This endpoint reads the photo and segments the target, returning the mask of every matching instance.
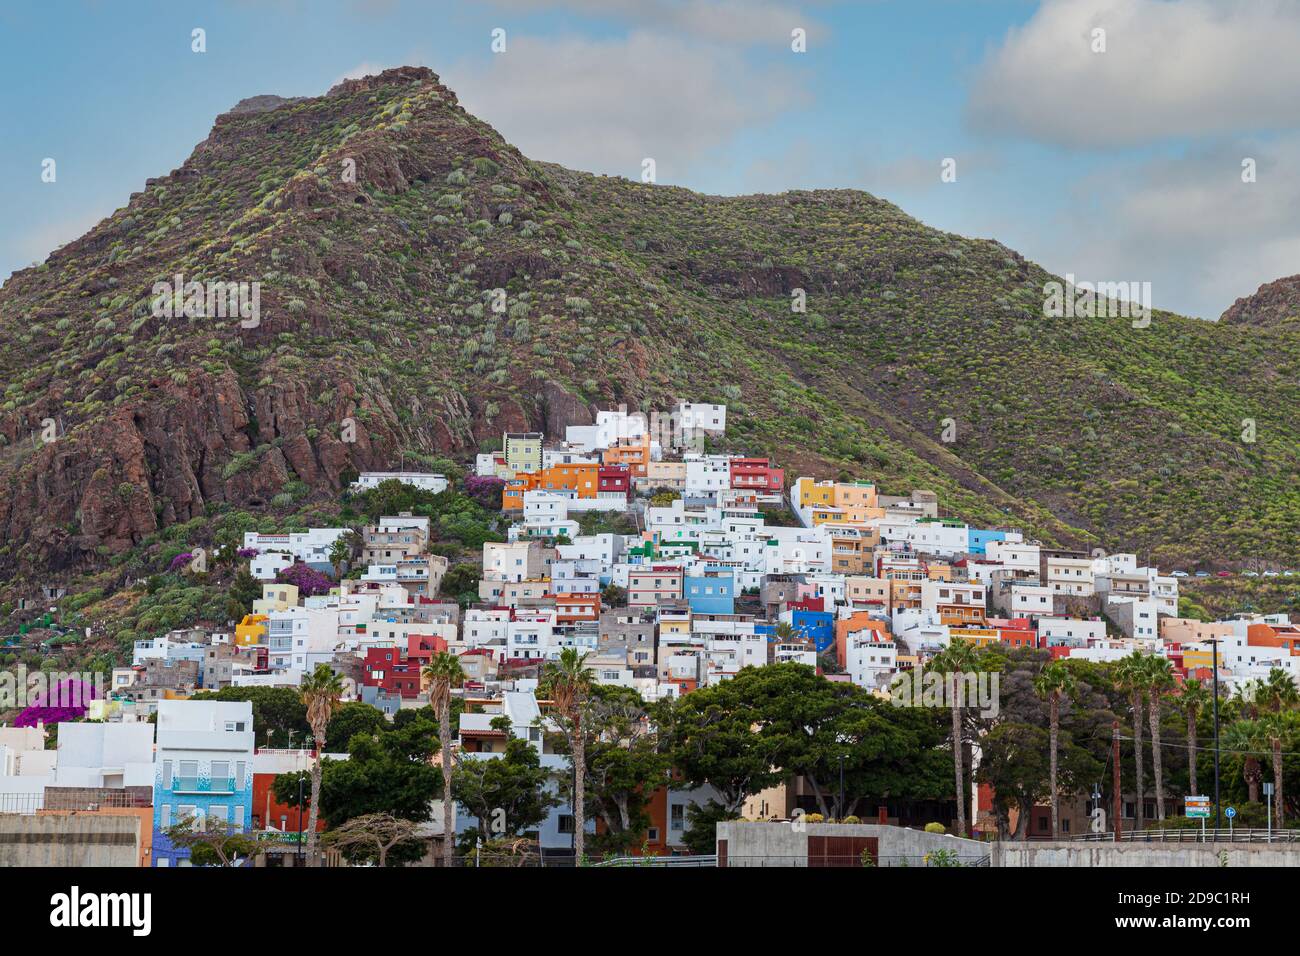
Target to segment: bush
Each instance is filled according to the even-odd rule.
[[[924,831],[928,833],[944,834],[947,832],[946,828],[943,824],[936,822],[926,823]]]
[[[855,815],[847,815],[841,822],[845,824],[860,824],[861,822],[860,818]]]

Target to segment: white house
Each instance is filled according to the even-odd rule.
[[[395,480],[434,493],[440,493],[446,490],[449,483],[447,478],[440,474],[416,472],[365,472],[350,486],[355,492],[376,488],[382,481]]]

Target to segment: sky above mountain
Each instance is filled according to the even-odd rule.
[[[1263,282],[1300,272],[1300,56],[1300,4],[1285,0],[862,0],[858,2],[759,0],[482,0],[478,3],[389,0],[214,0],[193,3],[11,0],[0,6],[0,277],[39,260],[119,207],[146,179],[178,167],[209,131],[214,117],[248,95],[317,96],[341,79],[404,64],[431,66],[471,110],[532,158],[635,179],[653,158],[657,181],[723,195],[841,186],[866,189],[938,228],[1002,241],[1053,271],[1080,280],[1150,282],[1156,306],[1210,319]],[[804,52],[793,50],[795,30],[806,36]],[[204,52],[195,52],[194,30],[203,30]]]

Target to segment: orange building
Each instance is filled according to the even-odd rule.
[[[892,639],[887,624],[883,621],[871,618],[867,611],[859,611],[846,618],[834,621],[834,637],[837,661],[841,667],[847,667],[847,649],[850,636],[865,631],[875,632],[871,639],[887,641]]]
[[[599,594],[556,594],[555,598],[556,620],[557,625],[566,625],[589,622],[598,622],[600,618],[601,598]]]
[[[604,451],[602,457],[602,463],[607,466],[627,465],[633,479],[646,477],[651,455],[650,435],[646,434],[636,438],[622,439]]]
[[[552,491],[573,492],[579,498],[596,498],[598,493],[599,465],[594,463],[557,464],[534,473],[520,473],[506,482],[502,492],[502,510],[522,510],[524,506],[524,493],[528,491]]]

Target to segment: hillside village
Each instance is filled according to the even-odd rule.
[[[115,668],[74,720],[50,720],[37,701],[13,727],[0,728],[0,800],[10,812],[84,809],[85,801],[147,815],[153,839],[138,861],[145,865],[188,865],[195,846],[176,839],[176,825],[198,818],[262,836],[258,861],[289,865],[301,860],[305,831],[333,826],[284,780],[359,758],[340,731],[275,735],[264,708],[276,691],[308,699],[323,673],[338,678],[330,715],[358,703],[383,719],[360,728],[376,734],[423,726],[435,742],[439,721],[448,719],[455,772],[493,760],[535,773],[539,797],[526,823],[508,828],[541,861],[578,857],[570,781],[574,762],[555,674],[575,667],[592,696],[636,711],[602,739],[628,746],[661,712],[763,672],[880,701],[897,698],[904,680],[952,659],[954,647],[1121,668],[1135,657],[1161,659],[1176,685],[1217,683],[1223,695],[1298,677],[1300,630],[1285,614],[1244,614],[1209,622],[1180,615],[1180,572],[1143,565],[1135,555],[1048,548],[1011,527],[976,527],[945,515],[937,495],[924,489],[888,496],[868,481],[788,474],[777,461],[709,450],[726,436],[726,405],[685,403],[658,415],[606,410],[552,442],[539,432],[507,433],[462,476],[410,471],[361,473],[348,493],[423,500],[459,486],[500,509],[505,533],[481,545],[481,563],[455,562],[436,548],[438,528],[418,505],[355,527],[321,527],[286,533],[245,532],[234,561],[261,589],[248,612],[226,629],[188,628],[134,641],[131,663]],[[787,819],[804,812],[848,819],[841,757],[839,795],[812,774],[781,775],[735,797],[706,773],[664,763],[634,787],[643,807],[582,814],[591,839],[623,826],[622,853],[650,856],[698,853],[695,819]],[[995,812],[995,786],[973,782],[956,818],[970,836],[991,838],[1013,822],[1019,833],[1081,832],[1087,823],[1081,799],[1047,823],[1047,800],[1029,799],[1009,815]],[[870,802],[870,790],[852,805],[884,823],[954,825],[950,775],[948,796]],[[420,810],[403,839],[428,839],[427,861],[439,861],[445,808],[441,796]],[[457,797],[453,831],[480,854],[492,809]],[[1127,827],[1165,813],[1163,793],[1138,805],[1126,786]],[[416,748],[409,752],[434,789],[446,755]],[[171,569],[186,575],[186,554]]]

